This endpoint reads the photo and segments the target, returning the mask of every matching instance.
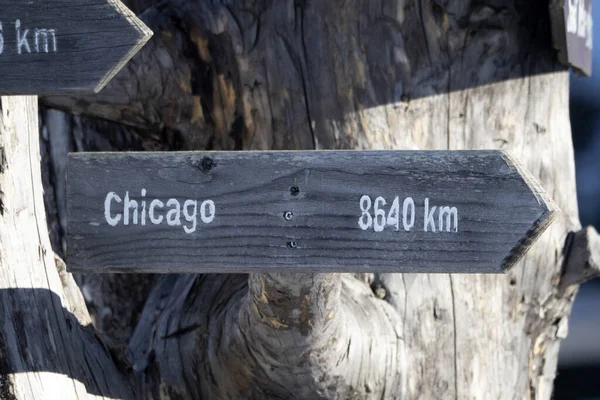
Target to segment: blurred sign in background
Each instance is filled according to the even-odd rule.
[[[600,4],[593,6],[593,41],[596,45],[592,52],[592,75],[586,79],[571,73],[571,99],[570,108],[575,154],[579,208],[582,225],[593,225],[600,230],[600,47]],[[555,395],[556,400],[600,400],[600,280],[596,279],[583,285],[576,299],[570,319],[568,337],[563,341],[559,358],[559,372],[556,380]]]

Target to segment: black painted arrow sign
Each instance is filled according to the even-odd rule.
[[[343,272],[355,271],[500,273],[512,266],[552,221],[557,209],[536,182],[504,152],[494,151],[299,151],[291,152],[78,153],[68,155],[68,268],[73,271],[106,272],[245,272],[272,271]]]
[[[153,34],[133,13],[117,0],[0,0],[0,94],[54,94],[81,91],[100,91]]]
[[[575,70],[584,75],[591,76],[592,72],[592,56],[593,34],[592,5],[592,0],[551,0],[549,6],[551,21],[552,34],[554,46],[558,51],[558,58],[561,63],[572,66]]]

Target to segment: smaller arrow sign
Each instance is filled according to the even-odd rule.
[[[552,221],[556,208],[536,182],[505,153],[497,151],[300,151],[296,152],[227,152],[70,154],[68,164],[68,265],[70,270],[98,272],[253,272],[276,271],[345,272],[356,271],[394,272],[499,273],[513,265]]]
[[[79,91],[100,91],[153,34],[136,16],[117,0],[0,0],[0,94],[54,94]]]
[[[552,34],[554,46],[558,51],[558,57],[560,62],[567,66],[571,66],[578,72],[587,76],[591,76],[592,72],[593,23],[592,16],[592,0],[551,0],[550,5],[550,10]]]

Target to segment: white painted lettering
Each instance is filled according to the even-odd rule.
[[[577,33],[577,26],[578,20],[577,16],[578,12],[578,6],[579,0],[568,0],[569,4],[568,5],[567,28],[568,33]]]
[[[52,52],[56,53],[57,51],[56,34],[55,36],[56,31],[53,29],[40,29],[36,28],[34,31],[34,35],[36,52],[39,53],[42,51],[49,54],[49,44],[48,35],[51,35],[52,43]],[[40,50],[40,35],[43,40],[42,46],[43,44],[42,50]]]
[[[369,212],[372,204],[371,198],[365,195],[360,198],[360,207],[362,214],[358,222],[359,225],[362,230],[368,230],[372,226],[373,222],[372,217]]]
[[[568,0],[568,13],[566,21],[566,28],[567,32],[575,35],[586,40],[585,46],[592,50],[593,40],[593,20],[591,10],[585,8],[586,0]]]
[[[121,219],[121,214],[117,214],[115,218],[111,216],[111,203],[114,198],[116,203],[121,203],[122,199],[114,192],[109,192],[105,198],[104,207],[104,214],[106,222],[111,226],[116,226]]]
[[[170,226],[177,226],[181,225],[181,207],[179,201],[175,199],[169,199],[166,205],[174,208],[167,212],[167,224]]]
[[[173,198],[167,199],[166,204],[158,199],[147,199],[147,190],[142,188],[138,199],[130,198],[130,192],[126,191],[123,200],[114,192],[109,192],[105,198],[104,209],[105,219],[110,226],[117,226],[121,221],[123,225],[158,225],[164,222],[170,226],[183,226],[185,233],[190,234],[196,232],[198,228],[199,218],[205,225],[214,222],[216,211],[216,206],[213,200],[204,200],[198,209],[200,201],[192,199],[180,200]],[[120,209],[121,213],[115,211],[115,205],[122,203]],[[182,222],[182,213],[184,218]]]
[[[372,227],[375,232],[381,232],[385,230],[387,226],[394,226],[396,232],[400,231],[399,227],[400,221],[400,200],[399,196],[395,196],[388,212],[385,207],[387,203],[384,197],[380,196],[376,197],[374,203],[369,195],[363,195],[360,200],[359,205],[362,213],[358,221],[359,227],[363,230],[368,230]],[[424,203],[423,228],[425,232],[458,232],[458,208],[450,206],[438,206],[431,204],[429,198],[425,198]],[[402,222],[403,230],[407,232],[411,231],[415,225],[417,210],[415,203],[412,197],[407,197],[403,199],[402,208]],[[370,212],[373,205],[373,213]]]
[[[386,200],[380,196],[376,198],[374,205],[374,228],[375,232],[380,232],[384,230],[386,222],[385,213],[382,207],[386,205]]]
[[[153,224],[159,224],[163,221],[163,217],[164,216],[160,215],[157,217],[155,217],[154,211],[156,207],[160,208],[164,207],[164,203],[158,199],[154,199],[150,204],[149,210],[149,214],[150,222]]]
[[[209,224],[210,223],[214,220],[216,211],[215,203],[211,200],[207,200],[202,203],[201,208],[201,219],[205,224]]]
[[[585,34],[586,40],[586,47],[591,50],[593,47],[593,20],[592,13],[588,11],[587,16],[587,30]]]
[[[136,200],[130,200],[129,196],[129,192],[126,193],[124,200],[123,225],[129,225],[130,221],[129,217],[130,215],[130,209],[133,209],[133,224],[136,225],[138,224],[138,204]]]
[[[428,230],[428,226],[431,225],[431,232],[436,232],[435,227],[434,213],[435,213],[437,207],[435,206],[431,207],[431,210],[429,207],[429,200],[430,199],[426,198],[424,204],[425,204],[424,225],[424,231],[427,232]]]
[[[17,41],[16,46],[17,44],[17,52],[20,56],[22,53],[22,48],[24,47],[27,52],[27,53],[31,53],[29,43],[27,38],[28,30],[27,28],[21,36],[21,22],[18,18],[15,22],[16,35]]]
[[[183,213],[185,218],[187,222],[191,222],[192,227],[184,226],[184,231],[189,234],[195,232],[197,223],[197,208],[198,202],[195,200],[185,200],[183,207]],[[191,213],[189,212],[189,208],[193,205],[193,212]]]
[[[444,216],[445,218],[446,233],[451,231],[451,217],[454,223],[454,227],[453,231],[458,233],[458,211],[456,207],[440,206],[439,211],[439,224],[438,228],[440,232],[444,231]]]
[[[414,226],[415,220],[415,204],[412,198],[409,197],[404,200],[403,205],[402,219],[403,227],[405,231],[409,231]],[[409,206],[411,208],[410,215],[410,221],[408,218],[408,210]]]
[[[144,226],[146,225],[146,201],[144,200],[142,200],[141,205],[141,225]],[[141,191],[141,195],[143,199],[145,197],[147,192],[146,189],[142,189]]]
[[[399,203],[399,198],[400,197],[396,196],[389,211],[387,221],[387,225],[394,226],[396,231],[399,231],[400,214]]]
[[[577,11],[577,35],[583,37],[587,32],[587,13],[585,7],[585,1],[583,0],[578,0]]]

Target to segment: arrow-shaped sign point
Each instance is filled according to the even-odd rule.
[[[10,0],[0,0],[0,77],[0,94],[54,94],[83,91],[100,91],[152,36],[152,31],[118,0],[34,0],[30,1]]]
[[[522,235],[516,244],[502,262],[502,267],[505,272],[509,270],[524,256],[531,246],[537,239],[551,224],[560,212],[559,208],[556,204],[547,194],[535,177],[515,159],[508,153],[504,151],[500,153],[506,163],[508,168],[514,171],[514,175],[522,180],[523,184],[528,186],[531,192],[531,196],[537,201],[538,205],[537,209],[534,208],[530,216],[530,228],[522,231]]]
[[[136,15],[118,0],[107,0],[109,5],[129,23],[129,26],[124,26],[122,33],[124,37],[129,38],[131,45],[128,50],[128,42],[125,43],[120,52],[115,49],[113,57],[119,60],[113,67],[109,69],[94,89],[95,93],[99,92],[146,43],[152,37],[153,33]]]

